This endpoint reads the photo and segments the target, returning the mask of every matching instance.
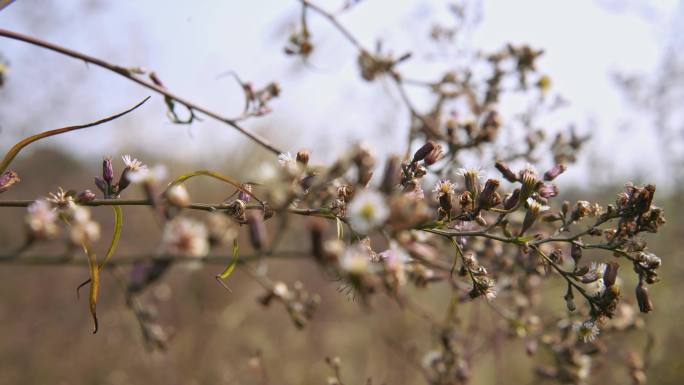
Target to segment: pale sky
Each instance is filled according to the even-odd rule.
[[[302,147],[315,148],[313,160],[327,163],[347,147],[342,144],[363,138],[382,152],[404,152],[407,118],[397,94],[389,82],[366,83],[359,78],[354,50],[323,20],[311,14],[313,36],[317,49],[307,66],[281,52],[299,10],[297,0],[131,1],[79,3],[23,0],[0,12],[0,27],[39,37],[120,64],[154,69],[171,90],[228,115],[237,115],[242,107],[240,89],[228,78],[216,79],[219,74],[231,70],[259,85],[278,79],[284,91],[270,116],[246,122],[245,126],[260,131],[286,150],[295,151]],[[649,174],[660,183],[665,176],[648,172],[659,163],[657,144],[645,120],[637,131],[627,135],[619,127],[636,118],[610,77],[611,72],[649,73],[658,65],[665,42],[673,32],[678,0],[662,0],[615,8],[604,5],[611,1],[483,0],[481,9],[482,21],[464,34],[450,54],[455,57],[460,46],[493,51],[509,42],[526,43],[546,50],[538,68],[553,78],[553,88],[572,104],[548,123],[558,129],[574,121],[581,131],[595,127],[593,144],[584,155],[615,166],[614,176]],[[11,65],[5,90],[0,91],[0,144],[6,148],[19,138],[42,130],[90,121],[126,108],[148,95],[148,91],[110,73],[46,51],[0,38],[0,53]],[[142,110],[111,124],[65,138],[50,139],[50,143],[79,145],[78,151],[85,159],[130,152],[142,148],[187,160],[198,167],[210,166],[217,156],[238,155],[244,139],[228,127],[207,119],[190,127],[170,124],[165,116],[162,98],[156,96]],[[439,74],[430,75],[424,58],[436,49],[424,46],[433,21],[449,22],[445,0],[366,0],[339,19],[369,48],[380,38],[386,47],[399,55],[409,49],[418,53],[404,68],[418,78],[435,79]],[[570,171],[569,178],[582,182],[588,161]],[[316,3],[332,10],[340,6],[341,0],[320,0]],[[420,95],[413,95],[420,106]],[[634,156],[638,148],[643,156]]]

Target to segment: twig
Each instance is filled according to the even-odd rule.
[[[237,124],[234,120],[221,115],[171,92],[165,88],[148,81],[135,76],[133,72],[127,68],[107,62],[103,60],[42,40],[16,32],[4,29],[0,29],[0,36],[20,41],[47,49],[100,67],[120,75],[144,87],[154,91],[181,104],[185,105],[191,111],[198,111],[218,121],[228,124],[266,149],[276,154],[283,152],[274,146],[266,139],[255,133],[251,132]]]

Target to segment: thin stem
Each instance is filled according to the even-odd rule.
[[[307,0],[299,0],[305,8],[306,7],[314,11],[323,17],[327,18],[336,29],[338,29],[347,40],[358,49],[362,51],[366,51],[358,40],[354,37],[352,33],[341,24],[333,14],[329,12],[314,4]]]
[[[233,257],[230,255],[210,255],[203,258],[189,257],[183,256],[142,254],[140,255],[120,256],[109,261],[103,268],[106,269],[121,266],[131,265],[142,262],[172,262],[175,264],[183,264],[200,262],[204,264],[217,265],[224,265],[231,261]],[[22,265],[29,266],[71,266],[88,267],[87,260],[77,259],[70,255],[53,256],[45,255],[19,256],[12,255],[0,255],[0,264]],[[301,258],[309,257],[309,253],[304,251],[280,251],[278,252],[270,253],[269,257],[286,259]],[[264,252],[255,254],[241,255],[237,263],[242,264],[258,260],[264,256]]]

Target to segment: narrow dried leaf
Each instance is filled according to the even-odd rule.
[[[93,335],[98,331],[98,322],[96,310],[99,288],[99,267],[96,254],[92,248],[88,243],[84,243],[83,246],[88,258],[91,286],[90,284],[89,303],[89,308],[93,322]]]
[[[8,151],[0,164],[0,173],[4,172],[13,160],[21,150],[30,144],[41,139],[65,133],[72,131],[95,126],[108,122],[124,115],[136,109],[146,102],[151,97],[148,97],[139,103],[125,111],[105,118],[97,121],[81,125],[71,126],[46,131],[26,138],[18,142]]]
[[[232,292],[230,288],[222,281],[226,279],[232,274],[237,264],[239,248],[238,247],[237,238],[233,242],[232,257],[231,261],[222,273],[216,276],[216,280],[225,288],[230,292]]]

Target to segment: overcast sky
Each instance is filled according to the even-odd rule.
[[[0,27],[32,35],[124,65],[153,68],[171,90],[228,115],[238,114],[242,105],[240,91],[230,79],[216,77],[229,69],[259,85],[277,79],[283,87],[283,97],[275,102],[272,116],[245,123],[293,152],[302,147],[315,147],[314,160],[326,163],[346,147],[339,144],[364,138],[383,152],[403,152],[407,119],[398,97],[388,82],[365,83],[359,78],[354,50],[322,19],[312,16],[313,39],[318,48],[307,66],[281,53],[299,10],[296,0],[264,0],[69,2],[20,0],[0,12]],[[556,118],[557,128],[574,121],[581,130],[596,129],[588,158],[609,162],[618,176],[651,173],[659,161],[657,144],[647,121],[638,121],[611,79],[611,72],[648,73],[656,68],[674,29],[679,1],[628,2],[586,0],[564,1],[525,0],[484,0],[479,10],[483,21],[463,35],[457,44],[492,51],[512,41],[546,49],[538,67],[553,78],[553,89],[572,103]],[[121,110],[151,93],[121,78],[71,59],[5,39],[0,39],[0,54],[11,64],[8,83],[0,95],[0,141],[4,149],[21,136],[41,130],[89,121]],[[79,153],[88,158],[143,148],[186,159],[199,167],[210,164],[218,156],[238,151],[244,139],[227,127],[207,120],[190,127],[170,124],[165,117],[162,98],[156,97],[142,110],[120,121],[67,138],[50,139],[51,143],[66,144],[78,137]],[[405,69],[419,77],[426,77],[422,62],[432,51],[421,48],[434,21],[449,22],[445,1],[366,0],[340,18],[369,48],[380,38],[396,54],[417,49],[419,54]],[[320,0],[318,4],[335,10],[342,1]],[[624,131],[625,122],[636,122],[638,130]],[[572,179],[582,180],[579,166]],[[661,182],[664,176],[656,174],[651,176]]]

